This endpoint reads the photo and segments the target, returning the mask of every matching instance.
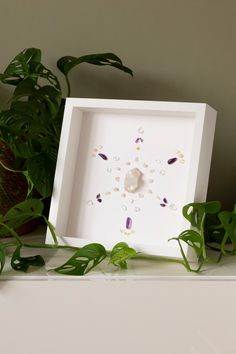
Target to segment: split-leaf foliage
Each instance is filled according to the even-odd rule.
[[[43,198],[51,196],[60,135],[65,103],[62,90],[61,85],[56,75],[42,64],[41,60],[42,54],[40,49],[34,48],[27,48],[21,52],[12,60],[3,73],[0,73],[0,82],[14,87],[13,93],[8,103],[7,108],[0,110],[0,140],[4,141],[10,148],[17,160],[22,172],[27,175],[33,187]],[[66,97],[70,96],[71,91],[69,77],[71,70],[83,63],[101,66],[109,66],[132,75],[132,70],[124,66],[120,58],[112,53],[99,53],[79,57],[65,56],[57,60],[57,67],[64,76],[67,86],[67,90]]]
[[[23,250],[31,248],[33,253],[37,249],[43,249],[45,248],[53,250],[63,248],[72,250],[73,254],[63,265],[57,266],[53,271],[63,275],[80,276],[85,275],[108,257],[109,263],[121,269],[127,269],[127,261],[141,255],[124,242],[120,242],[114,246],[111,252],[107,252],[102,244],[92,243],[80,248],[66,245],[59,245],[53,227],[43,214],[43,203],[38,199],[29,199],[11,208],[4,216],[0,214],[0,233],[8,231],[13,237],[9,243],[4,239],[0,240],[0,275],[4,268],[6,257],[11,257],[11,265],[14,270],[26,272],[33,267],[42,267],[45,262],[42,256],[38,254],[34,254],[26,257],[22,255]],[[236,208],[232,211],[222,211],[220,203],[216,201],[201,203],[192,203],[183,207],[183,215],[190,223],[193,228],[183,231],[178,237],[174,237],[170,240],[178,242],[183,259],[175,262],[181,263],[188,271],[199,272],[203,266],[209,263],[218,263],[223,256],[231,256],[236,254]],[[36,218],[43,218],[51,231],[54,242],[53,244],[32,244],[25,242],[14,229],[24,221],[28,221]],[[190,264],[182,244],[186,244],[194,250],[198,263],[196,266]]]
[[[209,201],[211,202],[197,203],[191,203],[183,207],[183,216],[190,222],[192,229],[184,230],[178,237],[174,237],[170,239],[178,242],[183,259],[182,263],[188,271],[199,272],[205,263],[219,263],[223,255],[236,255],[236,208],[231,211],[225,211],[221,210],[221,203],[218,201]],[[194,250],[198,263],[197,267],[192,267],[187,258],[187,256],[184,251],[183,244],[186,244]],[[210,250],[214,251],[213,256],[211,251]]]
[[[10,256],[11,260],[11,266],[14,270],[19,271],[27,272],[30,267],[42,267],[46,263],[41,255],[34,255],[25,257],[20,254],[25,248],[34,250],[37,249],[69,249],[74,252],[73,256],[64,264],[53,269],[57,273],[65,275],[73,275],[82,276],[90,271],[109,256],[103,245],[96,243],[92,243],[80,248],[78,247],[59,245],[52,226],[43,214],[43,203],[37,199],[28,199],[11,208],[4,216],[0,215],[0,231],[7,232],[13,236],[13,241],[7,242],[4,238],[0,242],[0,275],[2,272],[5,264],[6,256]],[[43,218],[50,229],[53,237],[54,243],[52,244],[30,244],[24,241],[17,233],[14,229],[25,220],[29,221],[35,218]],[[121,268],[127,268],[127,260],[135,256],[137,252],[125,243],[118,243],[113,249],[110,256],[110,263]]]

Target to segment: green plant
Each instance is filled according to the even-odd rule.
[[[74,252],[73,256],[69,258],[67,262],[60,266],[52,270],[58,273],[66,275],[83,275],[87,273],[109,256],[109,263],[121,269],[127,269],[127,260],[136,257],[144,257],[131,248],[124,242],[117,243],[109,254],[101,244],[93,243],[81,248],[65,245],[59,245],[53,227],[43,214],[43,203],[38,199],[31,198],[11,208],[4,216],[0,215],[0,234],[3,230],[9,233],[14,237],[9,242],[0,239],[0,275],[3,270],[5,262],[6,255],[11,256],[11,265],[14,270],[26,272],[30,266],[39,267],[44,266],[44,260],[41,255],[36,255],[29,257],[22,257],[21,252],[24,248],[39,249],[69,249]],[[201,203],[192,203],[183,207],[183,214],[190,223],[194,229],[185,230],[177,237],[170,239],[178,242],[182,256],[182,260],[170,259],[166,258],[165,261],[177,262],[185,267],[188,271],[199,272],[203,266],[212,263],[219,263],[223,256],[231,256],[236,254],[236,208],[232,211],[221,211],[221,204],[217,201]],[[53,244],[31,244],[22,240],[18,235],[15,229],[24,222],[35,219],[36,218],[42,218],[48,226],[51,232],[54,242]],[[195,268],[188,262],[182,244],[185,243],[194,249],[198,260],[198,264]]]
[[[183,215],[192,225],[193,229],[185,230],[177,237],[171,238],[171,240],[176,240],[179,244],[183,260],[180,262],[185,266],[188,271],[199,272],[204,264],[211,263],[219,263],[223,255],[236,255],[236,205],[233,211],[221,211],[221,203],[218,201],[210,201],[212,202],[196,203],[191,203],[183,207]],[[192,268],[183,250],[182,243],[184,243],[193,248],[198,260],[198,264],[197,268]],[[208,250],[214,250],[214,257],[208,255]]]
[[[22,173],[27,179],[29,187],[27,197],[28,198],[32,197],[32,191],[36,190],[43,198],[51,196],[57,155],[62,121],[65,103],[60,83],[56,75],[42,64],[41,59],[41,50],[34,48],[27,48],[16,56],[7,67],[4,73],[0,74],[0,83],[15,86],[14,91],[8,103],[8,107],[0,111],[0,140],[7,144],[13,153],[16,159],[16,164],[14,170],[18,173]],[[64,56],[57,61],[57,67],[64,76],[67,84],[67,96],[70,96],[71,91],[69,77],[71,70],[82,63],[86,63],[99,66],[110,66],[132,75],[132,71],[124,65],[119,57],[112,53],[104,53],[81,56],[77,58],[70,56]],[[2,167],[10,168],[1,161],[0,161]]]
[[[45,263],[43,257],[40,255],[36,255],[28,257],[22,257],[21,252],[24,248],[39,249],[69,249],[75,252],[65,264],[53,269],[56,273],[67,275],[83,275],[87,273],[106,258],[108,255],[105,249],[101,244],[93,243],[87,245],[81,248],[65,245],[59,245],[53,227],[43,214],[44,204],[38,199],[30,199],[22,202],[10,209],[4,216],[0,215],[0,231],[6,231],[14,238],[8,242],[0,240],[0,273],[2,272],[5,264],[6,256],[7,255],[11,257],[11,265],[14,270],[19,271],[27,272],[30,266],[37,267],[42,267]],[[37,218],[42,218],[48,226],[51,232],[54,242],[53,244],[31,244],[23,241],[21,237],[19,237],[15,229],[23,223],[34,219]],[[127,260],[137,255],[135,250],[131,248],[125,243],[118,243],[113,249],[110,255],[110,263],[121,268],[127,268]]]

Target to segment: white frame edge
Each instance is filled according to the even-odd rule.
[[[50,209],[49,220],[59,233],[65,228],[65,220],[68,220],[70,209],[63,208],[63,204],[69,205],[71,200],[73,180],[75,169],[74,159],[68,157],[68,154],[73,156],[77,153],[79,141],[78,136],[80,133],[81,123],[81,119],[72,119],[75,113],[74,108],[78,107],[80,110],[92,109],[118,110],[143,111],[150,112],[154,111],[183,112],[189,113],[192,112],[196,114],[196,127],[194,133],[194,141],[198,142],[194,148],[192,154],[194,157],[191,162],[191,177],[187,188],[188,194],[187,199],[191,202],[204,201],[206,197],[208,184],[211,157],[213,146],[214,135],[217,112],[207,104],[203,103],[184,103],[180,102],[148,101],[124,100],[67,98],[66,102],[57,162],[56,169],[53,192]],[[78,238],[66,237],[58,237],[59,244],[68,244],[74,246],[78,246]],[[47,229],[46,238],[46,243],[53,243],[53,239],[49,229]],[[188,246],[187,255],[190,260],[195,258],[192,251]],[[79,244],[88,244],[87,240],[82,240]],[[78,118],[78,109],[75,114]]]

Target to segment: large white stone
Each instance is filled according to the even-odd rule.
[[[139,188],[141,183],[141,179],[142,173],[138,168],[134,168],[130,170],[126,173],[124,184],[124,187],[127,192],[132,193],[136,192]]]

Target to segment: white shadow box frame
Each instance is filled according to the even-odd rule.
[[[101,243],[109,250],[117,243],[123,241],[142,253],[177,258],[181,257],[178,244],[174,241],[167,242],[169,238],[179,235],[181,231],[190,228],[190,224],[182,215],[182,207],[189,202],[204,201],[206,197],[216,118],[216,111],[206,104],[198,103],[92,99],[67,98],[66,102],[52,198],[49,219],[55,228],[60,243],[76,246],[81,246],[95,242]],[[131,193],[125,190],[124,182],[127,173],[137,168],[141,174],[141,180],[135,192]],[[47,243],[53,242],[49,229],[46,238]],[[186,246],[185,250],[191,260],[190,250]]]

